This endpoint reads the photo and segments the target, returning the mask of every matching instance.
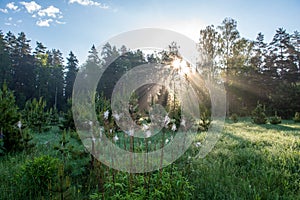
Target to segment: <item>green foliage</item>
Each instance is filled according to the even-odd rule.
[[[2,137],[4,136],[0,135],[0,156],[4,154],[5,152],[4,142]],[[2,134],[1,132],[0,134]]]
[[[281,122],[281,117],[277,115],[277,112],[275,112],[275,115],[269,118],[270,123],[273,124],[280,124]]]
[[[296,112],[294,118],[293,117],[294,122],[300,122],[300,112]]]
[[[46,195],[46,196],[50,195],[50,191],[55,182],[55,181],[59,167],[61,164],[59,160],[50,156],[45,155],[43,156],[34,158],[32,161],[32,159],[28,159],[21,167],[18,176],[20,183],[26,185],[26,191],[23,191],[29,195],[36,195],[38,194],[43,196]]]
[[[235,123],[239,122],[238,121],[238,115],[234,113],[234,114],[231,115],[230,119]]]
[[[75,131],[76,128],[75,125],[73,117],[72,108],[72,99],[68,99],[67,104],[67,110],[64,114],[62,122],[60,125],[60,127],[63,131],[65,129],[67,130],[71,130]]]
[[[1,200],[22,199],[110,199],[208,199],[299,199],[299,165],[300,161],[299,152],[300,148],[299,135],[300,125],[290,120],[282,120],[283,126],[276,126],[269,124],[258,126],[252,123],[250,119],[240,118],[238,123],[230,123],[226,125],[223,135],[210,153],[204,159],[196,159],[189,153],[197,153],[198,149],[193,144],[190,148],[192,152],[188,151],[183,156],[170,166],[163,169],[161,175],[159,171],[142,174],[131,174],[110,169],[99,162],[91,169],[88,154],[83,155],[81,160],[77,157],[67,156],[65,165],[53,156],[63,160],[62,155],[52,147],[60,142],[59,138],[55,137],[53,132],[47,132],[43,134],[33,134],[37,143],[35,151],[12,154],[6,154],[0,158],[0,186]],[[49,187],[44,186],[43,193],[40,186],[34,182],[35,187],[31,186],[32,182],[25,177],[35,180],[45,178],[37,175],[42,173],[38,166],[54,166],[49,164],[43,164],[35,161],[41,159],[42,155],[51,155],[50,158],[59,161],[55,168],[53,178]],[[66,135],[66,140],[70,142],[64,146],[73,145],[75,149],[83,149],[82,145]],[[21,176],[24,172],[24,165],[31,169],[27,176]],[[202,142],[206,134],[198,134],[195,139]],[[44,145],[44,141],[51,138],[56,142]]]
[[[1,149],[2,153],[4,150],[9,151],[13,151],[22,150],[23,148],[23,143],[20,130],[18,130],[17,123],[18,122],[20,118],[20,114],[18,112],[18,108],[15,103],[15,98],[12,91],[10,91],[7,87],[6,83],[4,83],[2,89],[1,91],[0,89],[0,114],[1,112],[0,119],[0,131],[2,143],[3,145]]]
[[[258,103],[256,108],[252,111],[252,115],[251,117],[253,121],[253,123],[258,124],[266,124],[267,122],[267,118],[266,116],[264,106],[263,108],[262,104]]]
[[[112,178],[104,184],[105,191],[103,194],[99,193],[95,193],[90,195],[90,199],[98,200],[102,198],[104,194],[104,199],[120,200],[118,199],[127,200],[150,199],[162,199],[160,200],[169,199],[190,199],[193,191],[193,186],[189,182],[182,174],[182,173],[175,168],[172,171],[169,167],[162,170],[162,174],[157,172],[142,174],[137,174],[133,176],[133,180],[130,182],[127,180],[131,177],[126,173],[117,173],[114,180]],[[130,187],[129,183],[133,183]]]
[[[200,114],[200,118],[198,122],[197,123],[199,132],[200,131],[208,131],[209,128],[211,124],[212,119],[211,118],[211,111],[204,105],[199,105]]]
[[[41,132],[48,130],[49,130],[49,126],[51,122],[51,117],[50,119],[51,113],[51,112],[46,110],[46,102],[42,97],[38,100],[34,98],[33,100],[28,100],[25,105],[25,107],[23,111],[23,119],[25,120],[25,124],[30,128],[36,131]]]

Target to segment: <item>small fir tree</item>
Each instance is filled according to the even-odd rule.
[[[18,128],[17,124],[20,119],[20,114],[19,114],[17,105],[15,103],[15,98],[13,92],[9,90],[6,84],[7,83],[4,83],[2,89],[3,90],[0,90],[0,128],[1,133],[0,139],[2,142],[1,148],[3,152],[4,150],[9,151],[22,150],[23,148],[23,141],[21,133],[18,129]]]
[[[261,105],[263,104],[258,103],[256,108],[252,111],[252,119],[255,124],[266,124],[267,122],[267,118],[265,112],[265,108]]]

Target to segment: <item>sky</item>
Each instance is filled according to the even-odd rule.
[[[0,29],[4,33],[10,31],[17,35],[20,32],[25,32],[27,38],[31,40],[31,45],[34,50],[36,41],[42,42],[49,49],[59,49],[66,58],[71,50],[74,53],[82,64],[85,60],[92,45],[98,46],[112,37],[124,32],[142,28],[162,28],[172,30],[183,34],[197,42],[199,38],[199,31],[209,25],[219,26],[225,17],[231,17],[237,21],[239,31],[241,36],[249,39],[254,40],[259,32],[264,33],[266,42],[270,42],[275,33],[276,29],[282,27],[290,33],[296,30],[300,31],[300,0],[236,0],[188,0],[184,1],[170,0],[60,0],[24,0],[20,1],[12,0],[0,0]]]

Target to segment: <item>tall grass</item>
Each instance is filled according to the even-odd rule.
[[[99,173],[89,168],[90,156],[79,159],[71,156],[67,160],[66,172],[71,178],[71,187],[64,199],[101,199],[116,194],[115,198],[138,198],[140,194],[150,199],[158,196],[163,199],[174,198],[179,191],[177,184],[184,183],[189,189],[185,195],[191,199],[293,199],[300,199],[300,124],[284,120],[278,125],[267,124],[261,125],[255,125],[247,118],[242,118],[236,123],[227,122],[222,136],[212,151],[203,159],[197,159],[193,158],[199,149],[193,144],[187,152],[170,167],[165,168],[162,175],[157,172],[145,174],[137,174],[132,177],[128,174],[109,169],[99,163],[98,171],[105,175],[103,186],[105,193],[99,193]],[[43,155],[49,155],[60,158],[59,153],[52,148],[60,141],[60,133],[56,127],[44,134],[34,134],[35,147],[31,151],[10,154],[0,157],[0,199],[22,199],[27,186],[17,181],[16,175],[25,161]],[[130,137],[124,138],[118,133],[119,138],[118,145],[130,147]],[[82,144],[70,136],[70,143],[76,149],[84,150]],[[136,151],[143,151],[142,141],[133,140]],[[160,136],[148,138],[156,146],[152,148],[159,148]],[[42,199],[41,196],[32,194],[28,199]],[[202,141],[205,135],[200,134],[195,141]],[[54,194],[47,199],[59,199],[58,195]],[[166,133],[165,138],[169,137],[171,133]],[[171,194],[162,194],[164,190]],[[159,179],[162,184],[155,184]],[[144,147],[151,151],[149,146]],[[162,180],[160,177],[167,178]]]

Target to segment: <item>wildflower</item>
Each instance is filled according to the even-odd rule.
[[[96,138],[92,137],[93,144],[94,142],[95,144]]]
[[[201,142],[196,142],[195,145],[197,148],[201,146]]]
[[[168,115],[166,115],[164,121],[164,127],[167,128],[167,126],[170,122],[171,121]]]
[[[149,130],[149,126],[147,124],[143,124],[143,129],[142,127],[143,131]]]
[[[119,140],[118,136],[116,134],[113,138],[114,143],[115,142]]]
[[[186,123],[185,119],[182,119],[180,124],[184,127],[186,127]]]
[[[130,129],[129,131],[126,131],[124,132],[130,136],[134,136],[134,129]]]
[[[92,123],[94,122],[90,121],[87,123],[91,126],[94,124]]]
[[[17,125],[19,129],[21,129],[22,125],[21,121],[18,121]]]
[[[146,138],[147,138],[151,137],[151,133],[150,130],[147,130],[145,134]]]
[[[177,130],[176,125],[174,122],[171,128],[171,130],[175,132]]]
[[[114,115],[113,113],[113,117],[118,121],[120,120],[121,114],[119,114],[115,113]]]
[[[106,111],[105,111],[103,115],[105,120],[107,120],[109,116],[109,110],[108,110]]]
[[[166,145],[169,141],[169,139],[166,139],[165,142]]]
[[[111,134],[113,130],[111,129],[109,131]]]

